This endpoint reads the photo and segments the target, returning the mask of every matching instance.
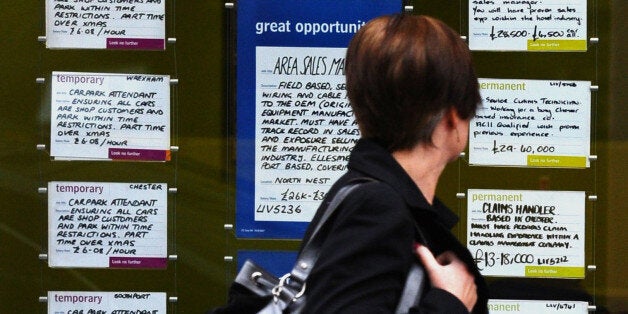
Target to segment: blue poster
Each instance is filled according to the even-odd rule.
[[[236,159],[236,237],[246,238],[300,239],[331,184],[344,173],[350,152],[360,135],[345,90],[344,63],[346,48],[353,35],[368,21],[377,16],[400,12],[402,8],[401,0],[241,0],[237,2]]]
[[[296,261],[297,255],[297,251],[270,251],[248,250],[239,250],[237,253],[237,266],[238,272],[242,267],[242,266],[247,259],[251,260],[257,265],[271,273],[277,277],[279,277],[291,271]]]

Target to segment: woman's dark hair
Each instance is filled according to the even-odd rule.
[[[431,138],[434,128],[447,110],[453,107],[462,119],[469,119],[473,117],[481,101],[477,78],[473,69],[470,51],[458,33],[439,20],[426,16],[399,14],[379,17],[374,19],[361,28],[350,42],[346,57],[346,69],[347,92],[358,124],[363,137],[372,139],[383,145],[390,151],[412,148],[420,142],[431,143]]]

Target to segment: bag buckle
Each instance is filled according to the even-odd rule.
[[[278,302],[281,295],[284,290],[285,289],[289,291],[291,290],[291,287],[287,286],[286,283],[289,283],[289,278],[290,280],[291,275],[289,272],[281,277],[278,284],[272,289],[273,299],[276,304]],[[302,297],[305,292],[306,286],[304,282],[299,292],[298,292],[292,297],[291,302],[297,301],[300,297]]]

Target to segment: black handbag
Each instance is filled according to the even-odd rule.
[[[279,278],[268,272],[250,260],[246,261],[237,275],[231,289],[245,290],[247,294],[254,296],[255,301],[248,305],[250,313],[269,314],[292,313],[296,314],[301,312],[306,302],[306,280],[316,262],[324,237],[319,236],[319,232],[324,224],[335,211],[349,193],[364,182],[360,182],[345,186],[339,190],[330,203],[327,209],[314,229],[309,240],[303,247],[291,272]],[[416,261],[409,271],[402,294],[395,313],[408,313],[409,309],[418,304],[426,281],[423,267]],[[236,313],[234,306],[243,299],[241,290],[239,296],[235,296],[230,304]],[[213,313],[231,313],[231,310],[224,309]],[[251,308],[259,305],[257,309]],[[240,313],[245,313],[242,308]],[[250,298],[247,302],[251,302]]]

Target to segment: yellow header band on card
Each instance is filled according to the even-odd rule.
[[[527,50],[530,51],[587,51],[587,40],[558,40],[560,39],[552,40],[535,40],[529,39],[527,43]]]
[[[585,270],[584,267],[578,267],[556,266],[525,266],[525,277],[532,277],[555,278],[584,278],[585,274]]]
[[[557,156],[535,155],[527,155],[527,166],[534,167],[553,167],[576,168],[585,168],[586,164],[587,158],[583,156]]]

